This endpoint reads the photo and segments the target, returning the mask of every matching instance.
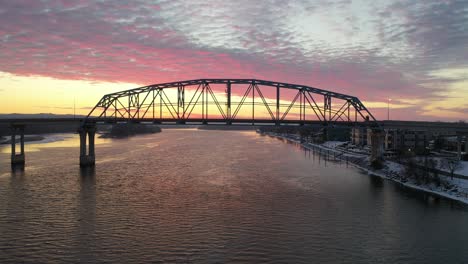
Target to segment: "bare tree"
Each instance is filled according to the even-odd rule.
[[[404,172],[405,178],[416,178],[417,170],[417,165],[414,159],[413,158],[409,158],[405,164],[405,174]]]
[[[440,184],[440,179],[438,173],[438,160],[430,158],[431,159],[427,159],[426,165],[426,169],[430,175],[431,173],[433,177],[429,177],[429,179],[430,181],[435,183],[438,187]]]
[[[455,171],[460,168],[461,168],[462,164],[461,164],[460,160],[459,160],[455,158],[445,158],[441,159],[441,167],[449,170],[451,175],[451,179],[453,179],[454,171]]]

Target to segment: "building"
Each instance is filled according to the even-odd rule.
[[[353,127],[351,130],[351,143],[357,146],[364,146],[368,145],[368,129],[364,127]]]
[[[400,144],[400,142],[397,129],[386,129],[385,131],[385,135],[384,146],[385,150],[392,150],[396,149],[396,146]]]
[[[433,137],[432,133],[427,130],[420,130],[398,129],[386,129],[384,145],[386,150],[400,151],[417,152],[422,152],[426,150],[429,146],[429,142]]]

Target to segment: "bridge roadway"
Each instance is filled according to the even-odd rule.
[[[0,124],[8,124],[15,125],[13,124],[30,125],[39,124],[56,123],[54,124],[76,123],[83,124],[84,122],[94,124],[103,124],[124,123],[129,122],[128,118],[94,118],[33,118],[11,119],[0,119]],[[129,121],[132,123],[143,123],[166,124],[185,124],[189,125],[216,124],[216,125],[223,124],[227,124],[226,119],[220,118],[211,118],[207,119],[197,118],[183,119],[165,118],[161,119],[157,118],[156,119],[144,118],[134,118]],[[258,124],[266,124],[275,125],[276,120],[266,119],[237,119],[230,120],[230,124],[243,124],[247,125]],[[323,125],[324,121],[312,120],[282,120],[279,124],[302,125],[313,125],[311,124],[319,125]],[[369,125],[365,122],[356,122],[336,121],[332,122],[328,121],[327,123],[344,125],[349,126],[358,124],[363,125]]]
[[[454,132],[468,133],[468,123],[454,122],[437,122],[415,121],[407,121],[388,120],[384,121],[376,121],[383,129],[400,129],[423,130],[453,131]],[[6,119],[0,119],[0,124],[7,125],[11,125],[18,124],[23,125],[46,124],[82,124],[84,121],[99,124],[108,124],[128,122],[128,118],[87,118],[81,117],[79,118],[28,118]],[[182,124],[191,125],[214,124],[218,125],[222,124],[226,124],[226,120],[221,118],[219,119],[214,118],[206,119],[197,118],[183,119],[163,118],[165,119],[147,119],[149,118],[139,119],[135,118],[130,121],[136,123],[172,124]],[[234,119],[231,124],[248,125],[256,124],[271,125],[275,125],[275,121],[270,119]],[[280,125],[323,125],[324,121],[312,120],[281,120]],[[333,122],[327,121],[330,123],[336,125],[352,126],[356,125],[367,126],[368,124],[362,121],[356,122],[337,121]]]

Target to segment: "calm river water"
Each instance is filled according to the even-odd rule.
[[[12,172],[9,163],[9,147],[2,147],[0,155],[0,262],[59,263],[91,262],[96,263],[336,263],[468,263],[468,207],[443,199],[439,199],[406,189],[388,181],[369,176],[343,162],[326,161],[321,157],[298,146],[252,132],[181,130],[166,129],[162,133],[121,140],[98,140],[96,169],[81,171],[78,165],[78,139],[76,135],[68,135],[66,140],[53,143],[27,145],[27,165],[24,171]]]

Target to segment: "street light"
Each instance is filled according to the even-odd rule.
[[[390,120],[389,116],[390,118],[390,103],[391,99],[389,98],[388,97],[387,112],[387,120]]]

